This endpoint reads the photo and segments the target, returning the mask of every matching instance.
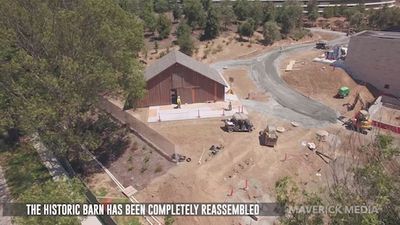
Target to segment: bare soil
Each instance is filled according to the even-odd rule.
[[[252,111],[249,115],[257,130],[250,133],[227,133],[222,130],[223,122],[217,119],[211,119],[154,123],[150,126],[167,137],[179,146],[180,152],[193,160],[189,163],[186,162],[170,169],[167,174],[157,178],[137,195],[139,200],[150,202],[189,202],[193,201],[208,202],[239,201],[274,201],[274,186],[276,181],[285,176],[290,176],[300,183],[302,188],[312,189],[316,190],[320,187],[326,185],[329,167],[319,157],[302,145],[302,142],[317,142],[316,129],[306,129],[299,127],[295,128],[286,122],[273,118],[266,117]],[[234,224],[243,223],[249,218],[225,217],[177,217],[177,224]],[[287,131],[279,136],[278,145],[274,148],[264,147],[259,144],[258,131],[264,129],[267,124],[284,127]],[[335,158],[334,148],[329,143],[323,143],[318,146],[327,154]],[[215,156],[210,155],[209,147],[214,144],[222,144],[225,148]],[[329,131],[335,134],[344,133],[340,127],[331,127]],[[241,190],[244,186],[247,178],[249,185],[248,191]],[[230,197],[226,195],[233,189],[234,195]],[[323,176],[315,176],[318,171]]]
[[[170,168],[176,165],[163,157],[158,153],[151,147],[136,136],[130,133],[129,135],[129,145],[119,157],[114,161],[110,164],[108,168],[117,178],[121,182],[124,187],[131,186],[138,190],[142,189],[154,179],[159,176],[163,175]]]
[[[355,109],[349,113],[347,110],[347,103],[353,103],[355,97],[359,92],[365,102],[373,102],[374,98],[370,91],[365,86],[357,84],[345,71],[340,68],[317,62],[312,62],[313,58],[323,54],[323,51],[315,50],[310,51],[305,51],[296,53],[282,60],[280,66],[283,79],[292,87],[304,95],[319,101],[336,110],[346,116],[354,116],[355,112],[361,109],[361,105],[357,104]],[[350,95],[342,99],[334,97],[341,86],[346,86],[350,88]],[[292,71],[285,72],[286,66],[291,60],[295,60],[296,62]]]
[[[223,74],[224,78],[228,81],[231,87],[234,94],[238,95],[238,97],[243,98],[241,99],[248,98],[253,100],[262,101],[268,101],[268,97],[266,92],[264,91],[259,90],[256,86],[254,82],[250,77],[246,68],[236,68],[234,69],[230,69],[224,70]]]

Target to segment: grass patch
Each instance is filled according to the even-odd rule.
[[[5,176],[8,185],[10,189],[11,194],[14,198],[18,198],[20,194],[29,189],[32,185],[37,184],[41,184],[52,178],[47,169],[41,162],[38,154],[35,149],[31,146],[27,144],[23,144],[12,150],[0,152],[1,164],[5,172]]]
[[[102,197],[106,196],[108,192],[106,188],[104,187],[100,187],[97,192],[96,191],[97,196]]]

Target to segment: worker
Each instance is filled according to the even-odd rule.
[[[177,108],[181,108],[181,100],[179,95],[177,98]]]
[[[232,102],[230,101],[228,106],[228,110],[226,111],[231,111],[232,109]]]

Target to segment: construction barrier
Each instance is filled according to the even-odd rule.
[[[388,124],[373,120],[372,123],[372,125],[379,128],[388,130],[398,134],[400,134],[400,127],[398,127]]]
[[[136,135],[152,147],[157,151],[163,156],[169,160],[171,160],[171,156],[175,153],[176,149],[176,145],[169,140],[165,137],[148,126],[144,123],[127,112],[122,110],[119,106],[112,102],[108,99],[104,97],[100,97],[99,107],[112,115],[116,119],[122,123],[127,125]]]

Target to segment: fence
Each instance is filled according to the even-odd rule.
[[[122,123],[128,125],[131,130],[139,137],[159,152],[163,156],[169,160],[171,160],[171,155],[176,152],[176,145],[166,138],[151,128],[141,121],[136,118],[132,115],[125,111],[124,111],[117,105],[104,97],[101,97],[99,106],[104,110],[112,115],[116,119]]]
[[[400,127],[398,127],[388,124],[373,120],[372,123],[373,126],[378,127],[382,129],[385,129],[391,131],[395,133],[400,134]]]

